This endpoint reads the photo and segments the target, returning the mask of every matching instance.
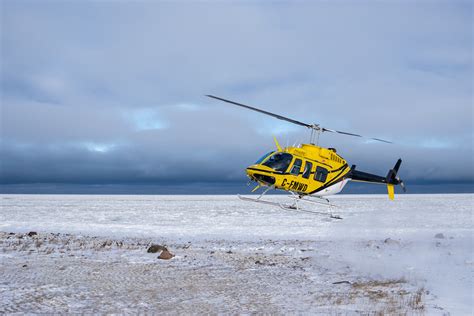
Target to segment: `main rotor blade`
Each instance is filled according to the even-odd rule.
[[[351,136],[360,137],[364,137],[358,134],[351,133],[335,130],[326,128],[322,128],[323,133],[324,132],[328,132],[326,131],[330,132],[342,134]]]
[[[295,120],[276,114],[246,105],[232,101],[215,96],[211,95],[205,95],[208,97],[216,99],[225,102],[239,106],[265,114],[276,118],[282,120],[286,121],[302,126],[310,128],[312,126],[308,124]]]
[[[330,132],[342,134],[352,136],[366,138],[368,138],[361,135],[352,133],[351,133],[335,130],[330,129],[326,128],[321,128],[323,132]],[[377,138],[369,138],[369,139],[382,142],[387,143],[393,144],[393,142]]]
[[[382,142],[393,144],[394,143],[390,141],[377,138],[370,138],[370,139]]]
[[[236,102],[215,96],[211,95],[205,95],[208,97],[232,104],[252,110],[261,113],[295,124],[309,128],[310,128],[324,132],[331,132],[351,136],[364,138],[368,138],[361,135],[347,132],[330,129],[322,127],[318,125],[312,125],[308,124],[295,120],[276,114],[256,108]],[[392,144],[392,142],[390,141],[377,138],[369,138],[369,139],[381,142],[388,143]]]

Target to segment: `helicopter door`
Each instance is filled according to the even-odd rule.
[[[299,175],[301,168],[302,164],[302,160],[297,158],[296,158],[290,172],[290,174],[297,176]]]
[[[306,179],[308,179],[310,176],[312,167],[312,163],[307,161],[305,164],[305,166],[302,177]]]
[[[301,170],[303,165],[303,161],[300,159],[296,158],[290,171],[290,174],[294,176],[294,180],[290,180],[290,189],[296,191],[301,192],[305,192],[308,188],[308,179],[310,175],[311,171],[312,164],[308,162],[305,162],[305,165],[304,170],[302,173]],[[302,175],[301,177],[299,176]]]

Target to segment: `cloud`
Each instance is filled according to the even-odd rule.
[[[139,131],[146,130],[161,129],[166,128],[166,124],[160,119],[156,109],[145,108],[141,109],[130,111],[125,112],[124,115],[134,123],[135,129]]]
[[[259,107],[306,122],[395,141],[395,145],[374,144],[334,135],[324,135],[321,144],[338,148],[344,157],[360,166],[361,170],[385,173],[398,157],[403,157],[403,177],[418,181],[472,181],[474,177],[472,162],[473,127],[472,97],[472,4],[468,2],[382,2],[250,3],[56,2],[3,1],[2,5],[1,50],[1,181],[11,183],[48,182],[94,183],[133,182],[246,181],[242,169],[273,147],[272,135],[276,133],[282,145],[305,141],[310,137],[308,131],[265,116],[205,98],[204,94],[214,94]]]

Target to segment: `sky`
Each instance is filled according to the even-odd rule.
[[[204,97],[211,94],[254,106],[312,124],[392,140],[394,144],[377,143],[362,139],[326,133],[321,136],[320,145],[337,148],[339,154],[360,170],[385,175],[399,157],[404,159],[399,174],[408,185],[465,185],[472,189],[474,177],[473,151],[473,4],[469,1],[273,1],[269,2],[199,1],[1,1],[0,183],[3,188],[42,184],[57,185],[153,185],[171,188],[213,187],[209,191],[246,182],[245,169],[265,153],[274,149],[273,136],[284,146],[309,142],[309,131],[302,127]]]

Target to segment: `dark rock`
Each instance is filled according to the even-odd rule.
[[[37,232],[31,231],[28,233],[29,238],[30,237],[37,235]]]
[[[154,244],[153,244],[148,248],[147,252],[150,253],[156,253],[160,251],[168,251],[168,250],[165,246]]]
[[[346,280],[341,281],[334,282],[331,284],[350,284],[352,283]]]
[[[22,267],[24,268],[28,266],[26,265],[25,263]]]
[[[233,252],[230,250],[225,253],[229,254],[232,254]]]
[[[112,242],[113,243],[111,240],[107,240],[103,242],[102,247],[103,248],[107,247],[112,246]],[[70,241],[66,242],[69,243],[69,242]]]
[[[167,250],[166,249],[161,252],[161,253],[158,257],[158,259],[168,260],[173,258],[175,256]]]
[[[255,261],[255,264],[261,265],[264,264],[260,261],[259,260]]]
[[[438,233],[433,237],[440,239],[445,239],[445,237],[443,233]]]

